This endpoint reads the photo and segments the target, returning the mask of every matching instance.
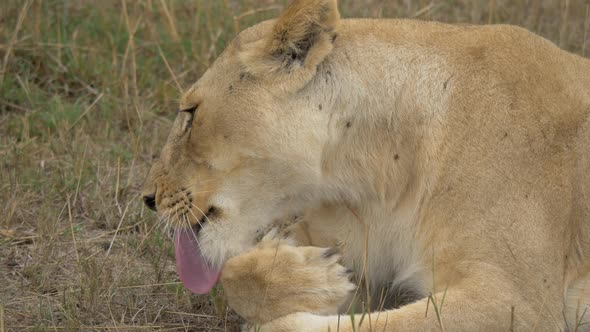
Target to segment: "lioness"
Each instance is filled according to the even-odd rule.
[[[194,292],[207,293],[221,279],[232,307],[261,331],[419,331],[445,329],[449,331],[563,330],[583,328],[585,279],[590,267],[590,60],[562,51],[546,40],[515,26],[459,26],[409,20],[340,19],[335,0],[298,0],[276,20],[264,22],[241,32],[197,83],[182,96],[180,110],[159,160],[153,165],[145,185],[144,201],[177,226],[175,239],[178,268],[183,283]],[[350,270],[360,285],[356,317],[336,315],[346,310],[356,287],[349,279]],[[276,230],[258,240],[277,221],[300,217],[285,237]]]

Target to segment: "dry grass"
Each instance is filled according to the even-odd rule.
[[[263,19],[275,16],[286,1],[224,0],[146,0],[60,1],[2,0],[0,6],[0,198],[0,331],[44,330],[235,330],[239,319],[225,308],[221,294],[200,297],[190,294],[178,281],[174,265],[172,243],[155,225],[155,216],[145,210],[138,195],[144,175],[163,142],[174,115],[179,90],[195,81],[238,30]],[[446,1],[376,0],[365,1],[341,0],[340,5],[344,16],[412,17],[457,22],[518,24],[543,35],[572,52],[587,53],[590,2],[581,0],[450,0]]]

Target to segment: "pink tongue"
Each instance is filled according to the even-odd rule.
[[[187,229],[181,229],[176,231],[175,236],[175,248],[178,272],[181,280],[186,287],[194,293],[201,294],[206,294],[214,287],[218,280],[220,275],[220,271],[214,269],[209,266],[202,255],[194,233]]]

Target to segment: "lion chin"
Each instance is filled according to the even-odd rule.
[[[590,261],[590,60],[566,52],[526,30],[511,26],[461,26],[410,20],[341,19],[335,0],[295,0],[278,19],[264,22],[241,32],[200,79],[182,96],[179,111],[163,150],[148,175],[143,195],[146,204],[178,229],[175,239],[177,261],[181,279],[193,292],[208,293],[220,280],[231,306],[258,331],[423,331],[578,330],[586,328]]]

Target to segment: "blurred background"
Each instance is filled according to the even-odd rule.
[[[176,274],[172,241],[156,225],[157,218],[144,208],[139,193],[146,172],[163,144],[175,113],[180,92],[195,82],[238,31],[265,19],[276,17],[287,2],[278,0],[98,0],[0,0],[0,331],[127,330],[237,331],[239,320],[226,306],[221,288],[207,296],[194,296],[181,285]],[[339,5],[343,17],[387,17],[483,24],[507,23],[522,26],[547,38],[563,48],[581,55],[590,55],[590,0],[340,0]]]

